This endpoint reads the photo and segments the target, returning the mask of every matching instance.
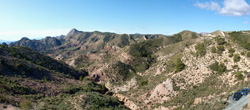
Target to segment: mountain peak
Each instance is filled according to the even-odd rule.
[[[225,37],[224,31],[223,33],[221,30],[217,30],[217,31],[210,33],[211,34],[214,36],[221,36]]]
[[[76,29],[75,28],[71,29],[71,30],[67,35],[67,36],[71,36],[78,32],[80,32]]]
[[[72,29],[70,30],[72,31],[79,31],[75,28],[74,28]]]
[[[184,30],[178,33],[182,34],[186,34],[191,33],[195,33],[195,32],[188,30]]]
[[[31,40],[29,38],[25,37],[24,37],[20,40]]]

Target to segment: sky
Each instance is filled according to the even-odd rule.
[[[228,31],[250,30],[250,0],[0,0],[0,39],[5,40],[12,41],[21,39],[23,37],[27,37],[31,39],[42,38],[48,36],[53,36],[66,35],[73,27],[81,31],[96,31],[121,33],[134,34],[132,33],[151,34],[160,34],[171,35],[186,30],[194,31],[198,33],[203,32],[212,32],[217,30]]]

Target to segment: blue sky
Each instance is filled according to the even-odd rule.
[[[83,31],[104,31],[120,33],[131,33],[154,34],[164,34],[169,35],[177,33],[183,30],[189,30],[197,32],[212,32],[216,30],[230,31],[235,30],[249,30],[250,23],[249,16],[249,6],[250,0],[0,0],[0,39],[5,40],[18,40],[23,37],[34,38],[39,38],[47,36],[55,36],[68,33],[73,28]]]

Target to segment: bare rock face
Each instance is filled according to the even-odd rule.
[[[196,105],[202,102],[203,101],[202,98],[195,98],[194,103],[193,101],[193,105]]]
[[[224,31],[223,33],[221,30],[217,30],[217,31],[210,33],[215,36],[220,36],[225,37]]]
[[[69,64],[71,66],[76,67],[75,62],[76,62],[74,58]]]
[[[140,109],[136,106],[138,105],[136,105],[125,96],[124,96],[120,94],[114,94],[113,96],[118,98],[120,102],[121,101],[125,103],[123,104],[130,109],[133,110],[138,110]]]
[[[173,87],[173,83],[171,79],[167,79],[166,81],[160,84],[158,84],[152,92],[150,98],[149,96],[149,100],[157,100],[161,102],[162,102],[169,99],[171,97],[176,95],[177,93],[178,92],[174,91]]]
[[[134,58],[130,55],[127,53],[121,53],[118,58],[120,61],[126,64],[133,64],[134,60]]]

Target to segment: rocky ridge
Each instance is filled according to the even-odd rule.
[[[249,80],[250,64],[247,54],[248,50],[240,45],[232,36],[232,32],[226,32],[218,31],[211,33],[201,35],[190,31],[184,31],[171,36],[159,35],[117,34],[113,33],[91,32],[84,32],[73,29],[66,36],[61,44],[52,48],[53,52],[51,51],[47,52],[49,56],[65,62],[76,68],[88,71],[90,79],[100,84],[104,84],[110,91],[114,92],[119,99],[125,102],[126,106],[133,110],[140,109],[195,109],[204,108],[209,109],[220,109],[224,107],[227,96],[231,91],[247,85]],[[177,72],[177,61],[179,58],[186,67]],[[215,64],[215,61],[219,63],[215,70],[211,69],[211,65]],[[249,32],[240,32],[242,33],[249,36]],[[231,48],[235,49],[233,53],[229,51]],[[239,61],[235,60],[240,57]],[[216,105],[212,107],[208,105]],[[212,51],[215,47],[215,52]]]

